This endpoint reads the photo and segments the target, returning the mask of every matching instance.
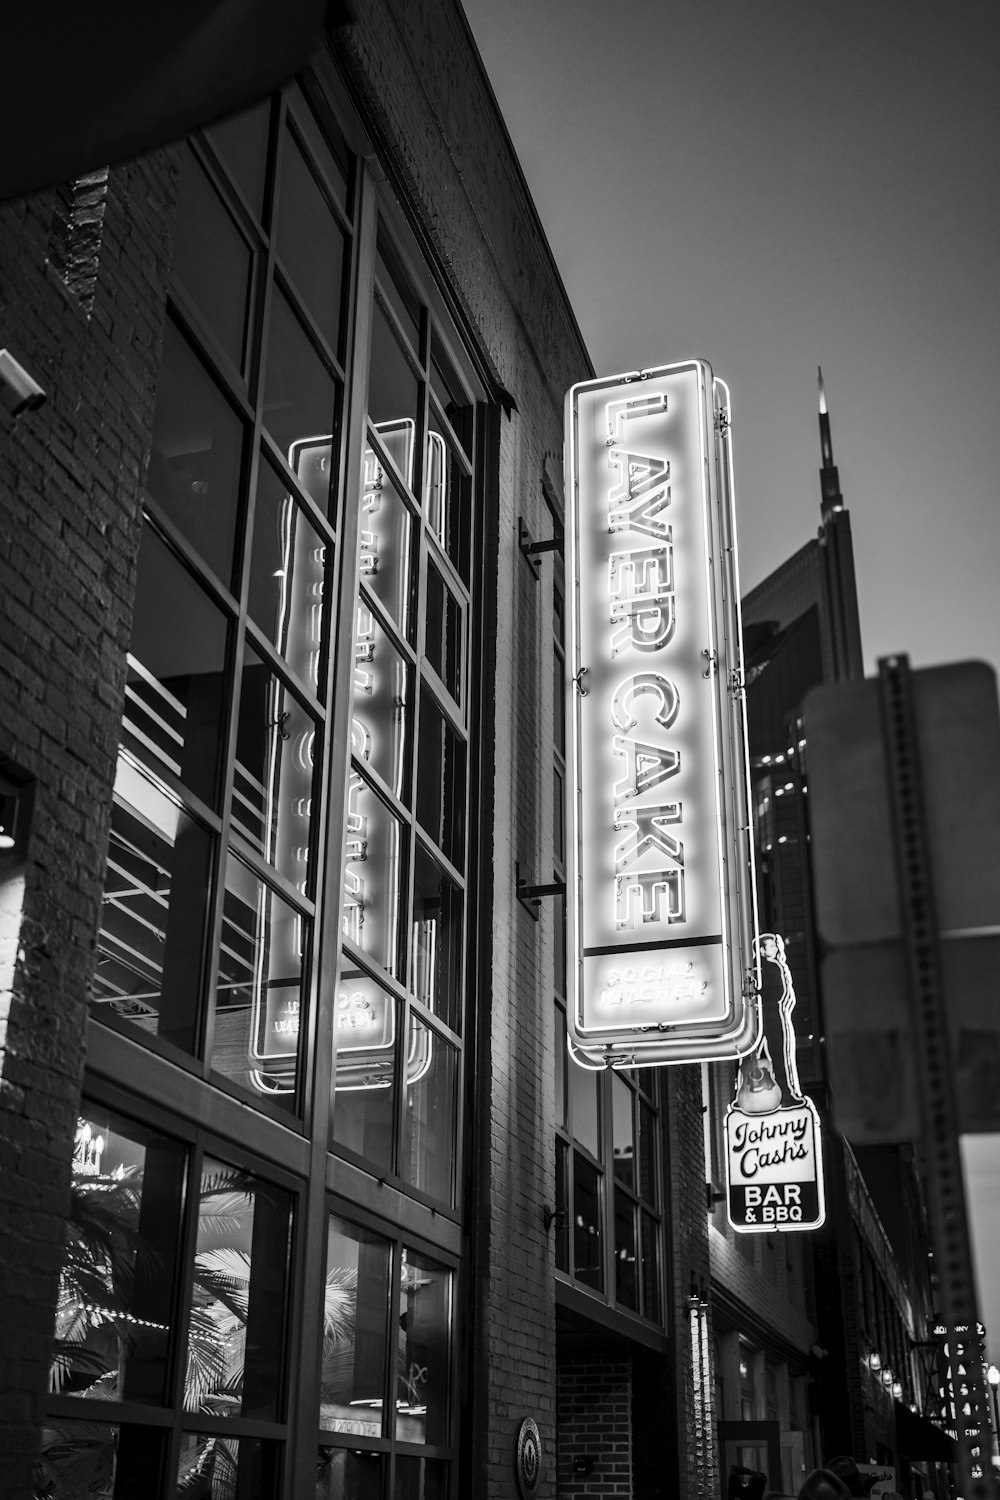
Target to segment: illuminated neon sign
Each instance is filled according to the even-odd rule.
[[[573,386],[567,397],[568,559],[576,594],[570,614],[568,926],[570,946],[569,1029],[573,1055],[585,1064],[626,1066],[739,1056],[757,1040],[753,870],[747,799],[748,780],[727,390],[702,360]]]
[[[820,1122],[813,1102],[802,1095],[797,1073],[792,1013],[795,1003],[794,988],[781,937],[763,933],[758,940],[760,967],[762,1032],[757,1047],[740,1061],[734,1098],[725,1121],[728,1219],[733,1229],[744,1234],[818,1229],[826,1219]]]

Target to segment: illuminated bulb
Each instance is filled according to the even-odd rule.
[[[879,1371],[881,1368],[881,1356],[877,1350],[873,1350],[870,1354],[868,1360],[869,1368],[873,1371]]]

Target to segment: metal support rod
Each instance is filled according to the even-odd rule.
[[[970,1249],[949,1038],[943,1000],[941,958],[912,680],[908,658],[897,655],[879,660],[880,709],[896,852],[904,947],[911,996],[929,1208],[941,1295],[940,1317],[948,1331],[949,1359],[956,1365],[956,1329],[964,1328],[974,1340],[978,1323],[973,1266]],[[960,1474],[959,1491],[968,1500],[1000,1500],[989,1454],[981,1453],[990,1418],[980,1359],[966,1359],[969,1414],[963,1414],[961,1401],[955,1401]]]
[[[561,556],[563,555],[564,541],[562,532],[543,541],[534,541],[530,531],[522,516],[518,518],[518,546],[527,560],[536,578],[540,578],[540,565],[537,558],[548,552],[556,552]]]
[[[515,889],[517,899],[537,921],[538,907],[542,898],[556,896],[566,896],[566,882],[557,880],[547,884],[530,884],[522,877],[519,863],[515,865]]]

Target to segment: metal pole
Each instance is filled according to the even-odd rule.
[[[904,947],[912,1002],[929,1209],[940,1283],[942,1320],[948,1330],[949,1360],[956,1364],[956,1345],[975,1341],[978,1321],[960,1153],[949,1036],[943,1002],[940,947],[926,819],[913,688],[908,658],[897,656],[879,660],[880,707],[896,848]],[[960,1493],[964,1500],[1000,1500],[991,1462],[982,1458],[982,1434],[989,1421],[981,1358],[966,1360],[969,1414],[962,1413],[963,1401],[956,1399],[956,1420],[959,1457]]]

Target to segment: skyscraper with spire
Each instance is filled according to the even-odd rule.
[[[752,785],[758,865],[758,899],[762,929],[783,933],[798,998],[796,1022],[799,1073],[803,1083],[820,1085],[824,1075],[819,1045],[818,962],[811,919],[812,904],[806,843],[805,766],[800,707],[808,691],[819,684],[863,677],[863,666],[850,515],[845,507],[834,457],[827,398],[821,368],[818,377],[820,449],[820,522],[816,536],[774,569],[742,602]]]

